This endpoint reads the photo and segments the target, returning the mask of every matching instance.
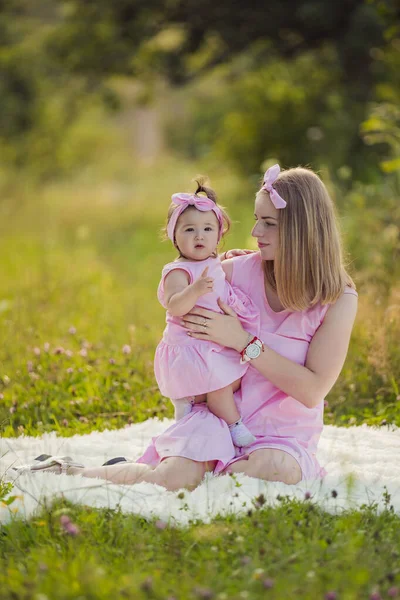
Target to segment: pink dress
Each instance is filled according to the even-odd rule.
[[[323,426],[323,401],[314,408],[308,408],[276,387],[251,365],[241,382],[241,388],[235,395],[236,403],[246,425],[257,438],[251,446],[241,449],[234,447],[226,422],[209,412],[205,404],[195,404],[192,412],[159,436],[154,438],[138,462],[155,466],[166,457],[181,456],[197,461],[217,460],[215,473],[219,473],[232,463],[261,448],[275,448],[286,452],[295,458],[300,466],[303,479],[313,479],[325,475],[316,458],[317,446]],[[287,310],[274,312],[269,305],[265,294],[262,264],[259,252],[233,259],[232,285],[239,287],[249,295],[260,311],[261,317],[260,338],[271,348],[280,354],[301,365],[305,364],[309,344],[324,318],[329,306],[317,305],[307,310],[294,312]],[[345,293],[357,294],[353,289],[346,288]]]
[[[156,350],[154,364],[155,375],[160,390],[163,395],[174,400],[190,396],[206,393],[226,387],[244,375],[248,368],[248,364],[240,365],[240,357],[236,351],[205,340],[198,340],[187,335],[187,330],[180,324],[181,318],[172,316],[167,311],[166,320],[167,324],[161,341]],[[219,258],[210,258],[203,261],[177,261],[167,264],[163,269],[158,291],[159,302],[165,307],[164,296],[164,279],[172,270],[179,269],[187,272],[191,283],[197,280],[208,265],[208,276],[214,277],[214,292],[201,296],[196,305],[218,312],[222,312],[217,303],[219,297],[236,312],[244,328],[255,335],[259,334],[260,318],[259,311],[250,299],[240,289],[236,289],[227,281]]]

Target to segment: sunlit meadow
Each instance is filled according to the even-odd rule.
[[[206,172],[235,223],[223,247],[252,247],[251,231],[253,195],[258,181],[243,180],[221,164],[194,164],[169,156],[162,157],[155,166],[143,164],[118,144],[95,165],[68,180],[36,187],[25,181],[1,200],[0,326],[2,341],[0,352],[1,431],[4,437],[23,435],[38,436],[51,430],[65,436],[121,427],[153,417],[172,417],[172,406],[157,390],[153,373],[152,357],[166,317],[155,296],[162,265],[174,257],[174,248],[159,235],[172,192],[193,190],[193,176]],[[261,497],[245,518],[220,519],[211,525],[194,524],[181,531],[161,521],[152,522],[115,512],[58,504],[26,523],[16,520],[0,530],[0,598],[108,598],[112,595],[128,598],[276,598],[399,598],[399,520],[390,507],[390,496],[384,513],[378,515],[374,505],[338,516],[324,514],[307,496],[302,504],[283,499],[280,509],[266,508]],[[395,239],[386,231],[385,243],[373,236],[375,217],[364,218],[364,231],[360,234],[358,204],[367,194],[361,189],[340,203],[339,212],[351,258],[351,270],[359,284],[360,310],[347,361],[339,381],[326,400],[326,422],[341,425],[367,423],[371,425],[400,424],[399,371],[400,287],[390,270],[395,254]],[[12,507],[13,489],[0,481],[0,497]]]

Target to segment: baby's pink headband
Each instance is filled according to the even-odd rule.
[[[264,176],[263,185],[261,189],[266,190],[269,194],[271,201],[276,209],[281,209],[286,207],[286,202],[278,193],[272,185],[276,180],[280,172],[280,167],[277,163],[267,170]]]
[[[214,211],[219,223],[219,230],[218,243],[220,240],[222,235],[223,225],[223,217],[220,208],[216,205],[214,201],[206,197],[188,194],[186,193],[177,193],[172,196],[172,202],[178,206],[173,212],[167,226],[167,233],[172,242],[174,242],[174,234],[177,221],[179,217],[189,206],[193,206],[198,210],[203,212],[210,211]]]

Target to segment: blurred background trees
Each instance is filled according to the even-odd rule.
[[[351,175],[365,181],[376,181],[376,164],[393,149],[387,136],[373,136],[374,128],[385,131],[385,115],[376,116],[377,105],[383,104],[392,116],[400,98],[400,52],[399,9],[395,0],[339,0],[334,3],[317,0],[287,0],[283,2],[212,0],[123,0],[113,3],[101,0],[0,0],[0,102],[0,146],[4,164],[27,168],[43,177],[53,176],[83,164],[97,145],[95,132],[88,126],[104,110],[121,110],[128,88],[135,90],[129,102],[154,107],[162,114],[166,143],[171,149],[195,159],[208,155],[227,162],[247,176],[259,174],[261,162],[272,156],[285,165],[309,164],[316,168],[326,167],[343,181]],[[396,169],[396,163],[386,162],[386,170]]]
[[[0,419],[9,419],[8,433],[52,430],[56,421],[60,431],[82,432],[92,414],[97,426],[121,426],[133,411],[135,419],[168,415],[169,408],[154,387],[152,358],[165,318],[155,296],[161,265],[174,257],[173,249],[161,243],[158,236],[171,193],[190,188],[190,179],[200,172],[209,174],[223,204],[227,206],[236,224],[224,247],[251,247],[252,199],[264,169],[272,160],[284,166],[307,165],[319,172],[335,198],[353,273],[360,293],[359,316],[345,369],[329,398],[328,423],[400,422],[400,10],[396,0],[247,0],[115,0],[0,0],[0,289],[0,361],[2,365]],[[46,348],[69,348],[71,323],[78,333],[75,366],[60,360],[57,366]],[[126,359],[126,381],[109,367],[127,341],[136,352]],[[32,349],[50,358],[43,372],[32,372]]]

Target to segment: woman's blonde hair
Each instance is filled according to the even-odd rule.
[[[196,195],[203,193],[218,206],[221,212],[222,216],[222,224],[221,239],[227,234],[230,229],[231,225],[231,220],[225,209],[221,205],[217,204],[217,196],[215,191],[211,188],[205,185],[208,180],[207,176],[199,176],[194,180],[197,184],[197,188],[194,194]],[[164,240],[168,239],[167,229],[168,225],[173,213],[178,207],[175,203],[171,203],[168,210],[166,223],[161,232]],[[179,249],[174,241],[174,245]]]
[[[267,281],[276,291],[280,301],[286,309],[297,311],[305,310],[318,303],[325,304],[334,303],[343,292],[346,285],[355,289],[355,285],[344,266],[342,246],[333,203],[325,186],[319,177],[311,170],[298,167],[281,172],[273,185],[279,194],[287,203],[286,207],[280,210],[278,222],[279,240],[277,255],[274,261],[264,261],[264,268]],[[269,194],[264,189],[258,194]]]

